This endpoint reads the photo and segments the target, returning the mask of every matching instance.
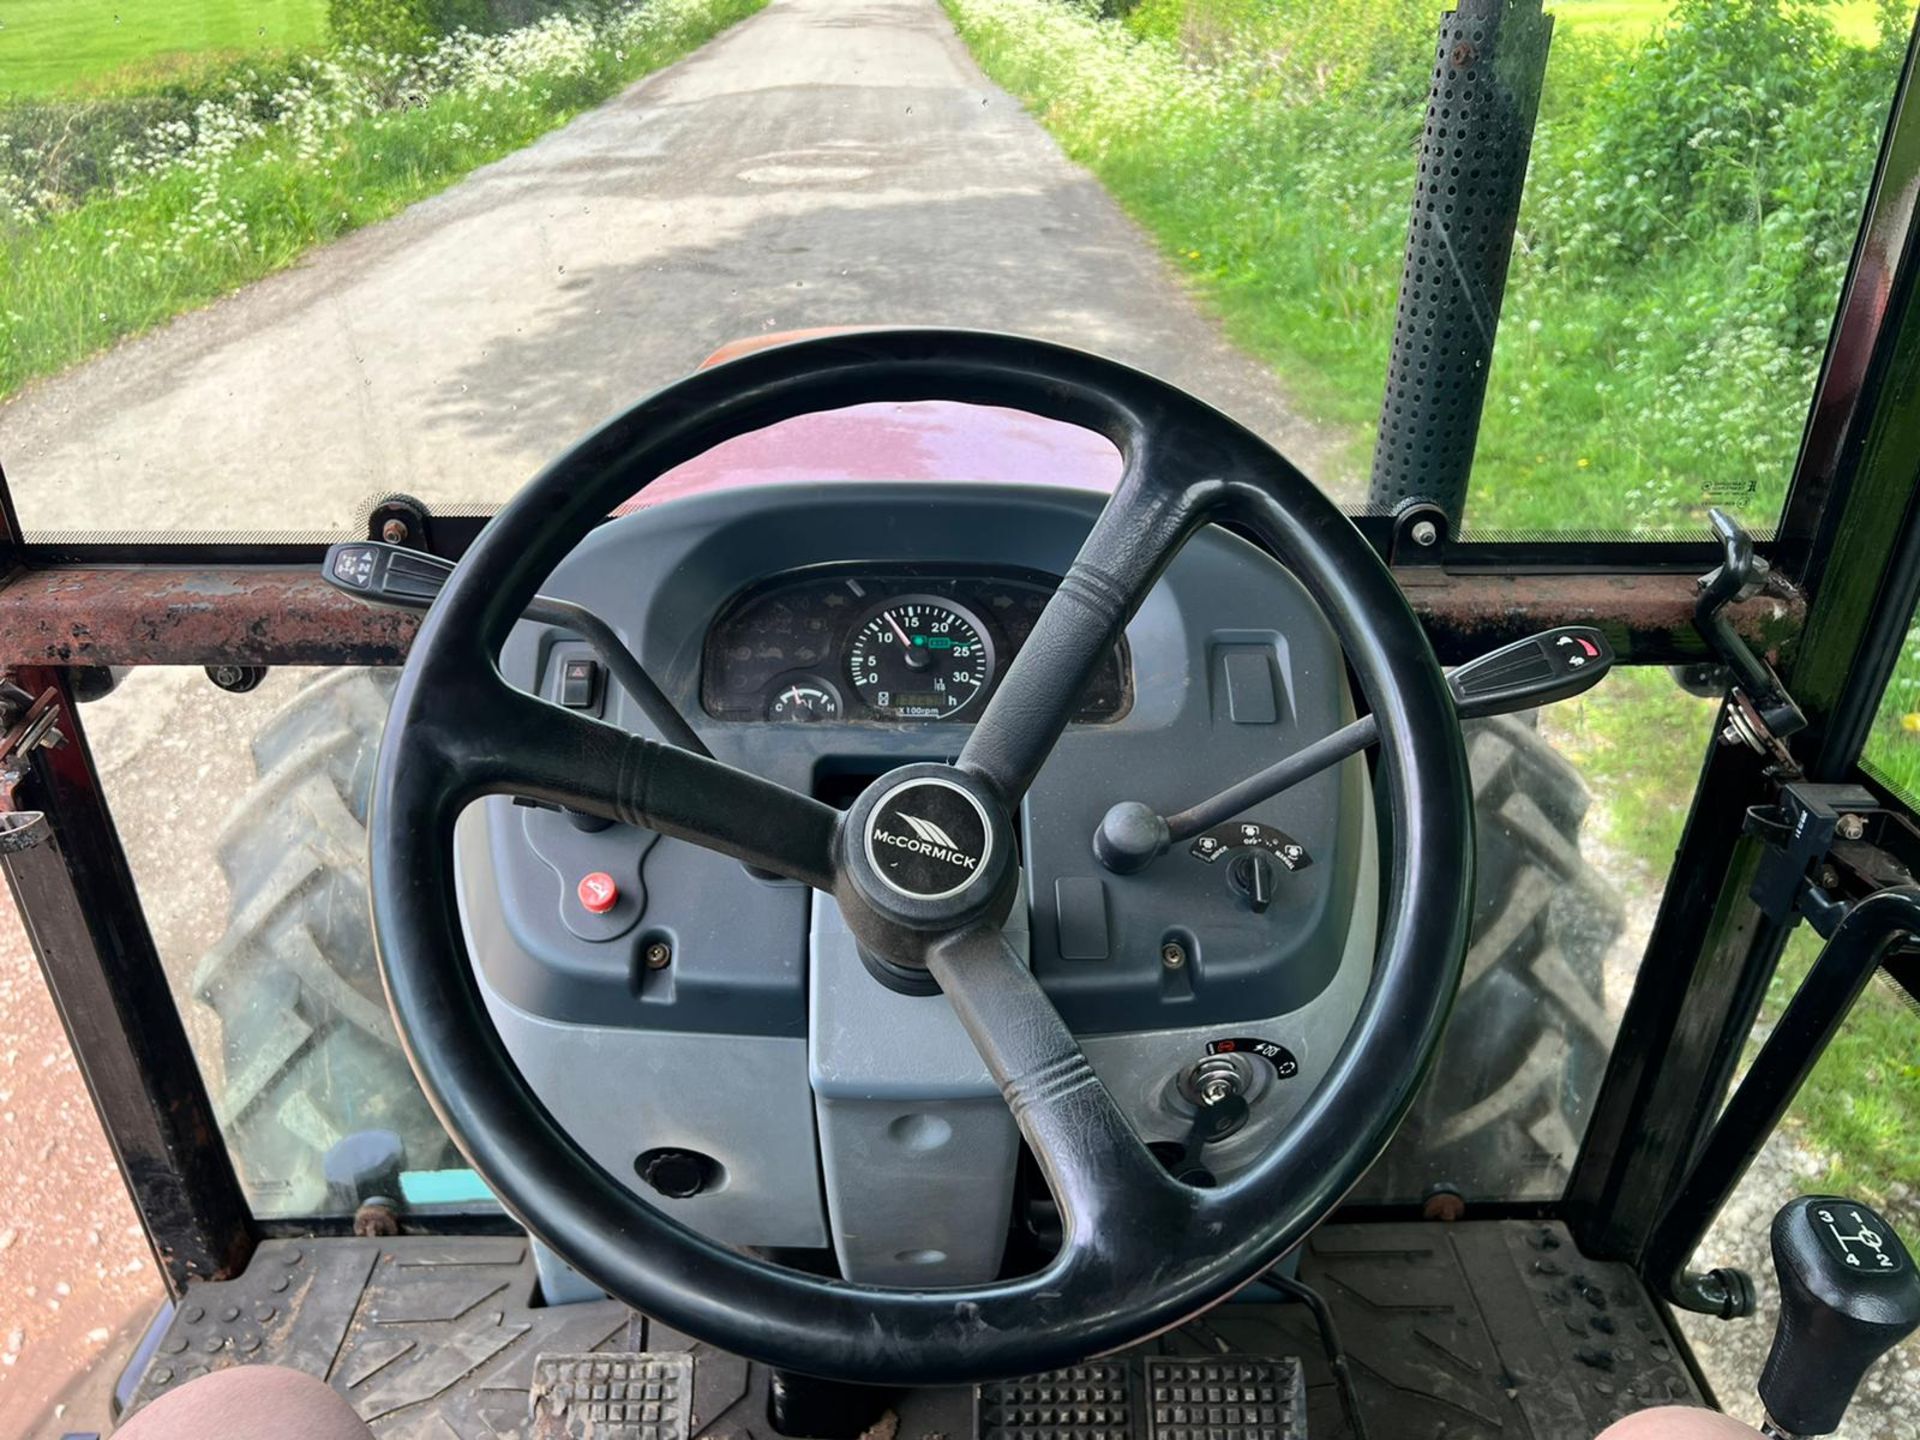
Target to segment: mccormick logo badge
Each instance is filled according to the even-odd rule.
[[[879,878],[893,890],[917,899],[938,899],[956,894],[967,887],[988,860],[992,841],[986,813],[975,798],[952,782],[931,778],[905,782],[874,809],[868,828],[867,856]]]
[[[891,833],[877,827],[873,835],[875,843],[891,845],[971,870],[977,867],[978,859],[962,852],[958,844],[936,823],[901,811],[896,817],[914,832],[912,838]]]

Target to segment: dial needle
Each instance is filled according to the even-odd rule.
[[[898,621],[896,617],[889,613],[885,617],[903,645],[911,649],[913,642]]]

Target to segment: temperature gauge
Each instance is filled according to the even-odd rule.
[[[766,710],[766,719],[777,722],[814,722],[839,718],[842,713],[842,699],[831,682],[812,675],[798,674],[780,678],[770,689]]]

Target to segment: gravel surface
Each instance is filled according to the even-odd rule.
[[[19,1435],[50,1410],[79,1373],[121,1348],[114,1343],[122,1328],[138,1321],[162,1298],[159,1277],[11,898],[0,886],[0,1438]]]
[[[1681,1315],[1681,1326],[1720,1402],[1728,1412],[1757,1425],[1761,1408],[1754,1388],[1771,1344],[1779,1303],[1770,1250],[1770,1226],[1777,1209],[1797,1196],[1821,1191],[1828,1166],[1825,1157],[1803,1143],[1791,1129],[1781,1129],[1765,1146],[1699,1251],[1696,1263],[1702,1268],[1730,1266],[1746,1270],[1755,1280],[1761,1301],[1757,1316],[1730,1323],[1692,1314]],[[1910,1341],[1883,1360],[1866,1378],[1838,1435],[1841,1440],[1920,1440],[1920,1342]],[[1920,1242],[1920,1213],[1910,1204],[1890,1217],[1910,1242]]]
[[[9,894],[0,885],[0,1438],[63,1432],[50,1409],[103,1356],[116,1367],[127,1352],[127,1341],[162,1298],[160,1280]],[[132,673],[112,695],[85,708],[82,717],[153,933],[197,1049],[216,1057],[218,1034],[209,1011],[190,998],[192,969],[225,925],[228,901],[216,854],[220,826],[254,774],[248,745],[256,728],[315,672],[277,670],[250,696],[226,696],[197,669],[150,669]]]

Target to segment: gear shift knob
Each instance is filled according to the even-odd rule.
[[[1920,1273],[1894,1230],[1872,1208],[1837,1196],[1796,1198],[1776,1215],[1772,1228],[1772,1250],[1781,1293],[1781,1309],[1775,1338],[1758,1387],[1773,1433],[1793,1437],[1826,1435],[1835,1430],[1866,1371],[1888,1350],[1920,1326]]]

